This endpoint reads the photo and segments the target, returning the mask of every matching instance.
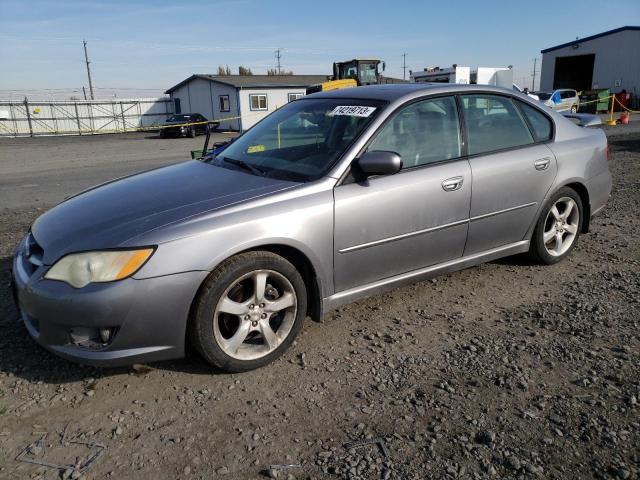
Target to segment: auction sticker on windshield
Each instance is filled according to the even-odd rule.
[[[376,109],[376,107],[364,106],[336,106],[333,111],[328,114],[331,116],[337,116],[341,115],[346,116],[369,117]]]

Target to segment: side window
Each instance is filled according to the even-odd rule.
[[[534,141],[528,128],[509,98],[495,95],[465,95],[463,97],[464,114],[468,137],[468,150],[470,155],[478,154],[530,144]]]
[[[535,108],[523,102],[517,101],[524,115],[531,125],[536,141],[546,141],[551,139],[553,131],[551,120],[545,115]]]
[[[250,102],[250,110],[267,110],[267,94],[249,94]]]
[[[229,112],[230,108],[229,95],[220,95],[219,98],[219,111],[222,112]]]
[[[459,126],[455,97],[443,97],[434,99],[420,101],[409,105],[400,110],[381,130],[368,148],[369,151],[392,151],[397,153],[402,157],[403,169],[435,162],[461,157],[461,146]]]

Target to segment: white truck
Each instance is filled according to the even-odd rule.
[[[511,68],[507,67],[478,67],[474,69],[467,67],[454,64],[451,68],[427,67],[422,71],[410,72],[410,79],[412,83],[444,83],[473,84],[490,85],[499,86],[505,88],[510,88],[526,94],[535,99],[538,100],[537,96],[529,93],[527,89],[523,89],[513,83],[513,72]]]

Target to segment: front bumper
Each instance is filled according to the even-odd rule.
[[[186,132],[187,131],[186,127],[166,127],[161,130],[161,134],[165,136],[183,136]]]
[[[13,259],[12,280],[15,300],[22,319],[29,333],[39,345],[62,357],[81,363],[99,366],[118,366],[183,357],[187,321],[192,301],[207,272],[189,272],[141,280],[130,278],[116,282],[91,284],[79,290],[63,282],[42,279],[48,266],[32,266],[19,249]],[[89,347],[79,344],[73,332],[94,330],[101,327],[110,328],[115,332],[108,344]]]

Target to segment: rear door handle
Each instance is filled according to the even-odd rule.
[[[459,176],[460,177],[455,177],[447,179],[442,182],[442,186],[443,190],[449,192],[458,190],[462,187],[463,183],[463,177]]]
[[[534,162],[534,167],[535,165],[536,170],[541,170],[539,171],[545,170],[549,167],[551,160],[550,158],[546,157],[545,158],[539,159]]]

